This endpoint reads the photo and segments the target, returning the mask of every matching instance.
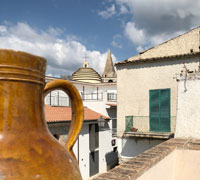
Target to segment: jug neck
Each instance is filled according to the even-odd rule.
[[[43,94],[43,90],[44,86],[40,84],[31,82],[11,81],[1,80],[0,83],[0,103],[1,101],[0,108],[0,133],[3,132],[16,132],[14,131],[22,132],[40,130],[44,131],[47,130],[46,123],[44,120],[43,103],[44,105]]]

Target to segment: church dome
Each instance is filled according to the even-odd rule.
[[[94,83],[101,83],[102,81],[101,76],[92,68],[88,67],[88,63],[86,62],[84,62],[84,64],[82,68],[80,68],[72,74],[72,80],[77,81],[85,82]]]

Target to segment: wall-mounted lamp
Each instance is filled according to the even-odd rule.
[[[98,121],[98,126],[100,127],[104,127],[105,125],[105,120],[101,115],[97,121]]]

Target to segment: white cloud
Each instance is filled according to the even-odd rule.
[[[10,49],[23,51],[44,57],[47,59],[47,63],[48,65],[47,70],[47,74],[56,75],[69,75],[82,66],[84,60],[83,56],[86,54],[89,58],[88,59],[90,66],[100,73],[103,72],[106,60],[106,52],[102,54],[101,52],[97,51],[89,51],[83,44],[73,39],[76,39],[75,36],[69,37],[69,36],[65,39],[61,39],[62,34],[62,30],[54,28],[50,28],[46,31],[38,30],[24,23],[18,23],[14,25],[3,24],[5,25],[0,25],[0,48]],[[115,56],[113,60],[116,60]]]
[[[116,14],[115,5],[113,4],[112,3],[111,7],[107,7],[106,10],[102,11],[99,11],[98,14],[104,18],[107,19],[111,17]]]
[[[120,14],[127,14],[129,12],[128,8],[124,5],[122,4],[120,7]]]
[[[141,29],[137,29],[135,25],[136,24],[132,22],[128,22],[125,26],[125,27],[124,31],[126,36],[135,44],[137,45],[141,45],[145,44],[145,39],[146,39],[144,31]]]
[[[161,0],[163,1],[157,0],[115,0],[116,5],[116,9],[120,9],[125,7],[127,8],[125,13],[129,13],[130,16],[132,16],[132,20],[126,21],[124,27],[124,33],[129,40],[140,49],[145,47],[149,47],[161,43],[182,33],[188,31],[192,28],[200,25],[199,21],[200,17],[200,0]]]
[[[128,22],[125,26],[124,32],[127,37],[132,43],[136,45],[136,50],[139,52],[145,51],[144,50],[156,45],[164,42],[172,38],[184,33],[186,31],[179,31],[175,32],[172,34],[168,34],[164,32],[163,33],[155,34],[150,36],[144,29],[137,29],[135,25],[136,24],[132,22]]]

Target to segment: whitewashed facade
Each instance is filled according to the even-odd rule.
[[[118,163],[118,158],[116,134],[116,100],[117,96],[116,83],[91,83],[83,82],[71,81],[76,87],[80,93],[83,101],[83,105],[98,113],[110,118],[111,119],[106,121],[105,127],[102,128],[98,126],[97,120],[85,121],[83,125],[82,130],[73,148],[75,154],[77,158],[82,176],[83,179],[86,180],[91,176],[97,173],[107,172],[106,171],[111,168]],[[70,101],[68,96],[64,92],[60,90],[56,90],[47,95],[45,99],[45,104],[53,106],[70,106]],[[67,133],[69,129],[69,124],[56,124],[52,125],[52,123],[49,127],[50,131],[59,138],[59,141],[63,144],[67,136]],[[97,144],[95,148],[90,146],[92,136],[98,136],[94,143],[96,142]],[[46,80],[47,82],[56,78],[47,77]],[[91,128],[96,128],[95,133],[90,135],[92,133]],[[91,160],[92,155],[95,156],[93,163]]]
[[[158,134],[160,134],[160,139],[162,139],[164,133],[168,133],[170,136],[175,130],[175,124],[177,113],[177,103],[178,85],[176,79],[176,75],[183,69],[184,65],[191,71],[197,70],[199,65],[200,45],[199,39],[200,37],[200,28],[195,28],[195,29],[152,48],[141,53],[124,61],[117,63],[117,88],[118,92],[117,109],[117,132],[119,140],[119,151],[122,157],[125,157],[123,143],[125,141],[129,150],[126,147],[126,151],[138,151],[130,148],[136,148],[144,145],[144,142],[138,140],[138,135],[142,139],[146,139],[153,138],[158,139]],[[146,147],[151,146],[147,140]],[[129,138],[124,136],[129,133]],[[137,133],[133,131],[137,129]],[[132,132],[132,127],[134,128]]]

